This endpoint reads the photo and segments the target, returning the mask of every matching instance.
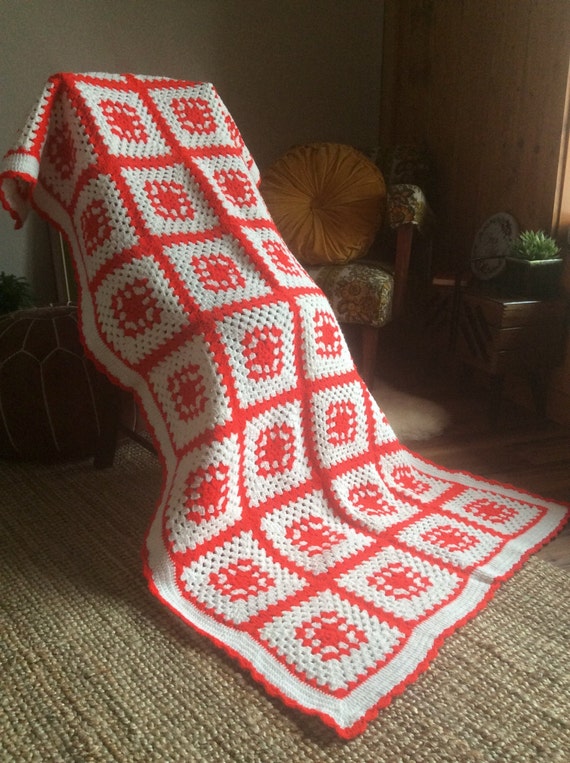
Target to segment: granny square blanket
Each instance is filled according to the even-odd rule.
[[[21,226],[31,206],[60,229],[70,245],[80,289],[79,310],[83,340],[92,359],[118,384],[133,391],[143,409],[163,465],[163,489],[144,545],[145,570],[152,592],[174,612],[240,662],[273,696],[326,722],[347,739],[362,731],[384,705],[424,670],[446,636],[484,606],[498,585],[562,527],[569,508],[516,489],[432,465],[403,447],[358,374],[328,301],[285,246],[258,191],[258,171],[231,117],[212,85],[133,75],[60,74],[50,79],[19,138],[2,162],[0,184],[3,204]]]

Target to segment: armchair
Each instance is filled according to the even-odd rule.
[[[360,340],[358,352],[361,376],[371,389],[373,383],[380,329],[403,314],[407,295],[413,244],[416,234],[420,234],[426,243],[423,268],[429,270],[429,241],[433,223],[433,216],[424,192],[416,182],[416,178],[425,184],[428,175],[424,152],[413,147],[400,146],[382,162],[347,146],[336,144],[311,144],[292,148],[263,174],[261,190],[270,212],[285,241],[326,295],[339,322],[359,326]]]

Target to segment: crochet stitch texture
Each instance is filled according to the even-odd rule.
[[[371,718],[426,667],[445,637],[474,614],[523,560],[562,527],[568,508],[518,490],[429,464],[403,447],[361,380],[327,300],[285,246],[258,191],[258,171],[228,111],[211,85],[132,75],[60,74],[51,78],[14,147],[6,155],[0,173],[0,191],[4,205],[21,226],[31,206],[61,230],[72,250],[80,292],[80,318],[85,347],[100,367],[121,386],[133,390],[147,418],[163,467],[163,490],[145,542],[145,569],[151,590],[180,617],[221,646],[285,703],[320,717],[346,738],[361,732]]]

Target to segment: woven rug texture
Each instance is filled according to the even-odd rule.
[[[114,468],[100,472],[85,461],[47,466],[0,462],[0,760],[4,763],[178,762],[183,763],[289,763],[293,760],[357,763],[529,762],[564,763],[570,759],[570,577],[563,571],[533,558],[499,591],[485,610],[446,641],[430,669],[389,705],[361,736],[347,742],[315,718],[283,707],[220,650],[188,628],[149,593],[140,568],[140,548],[162,482],[158,461],[135,444],[122,445]]]

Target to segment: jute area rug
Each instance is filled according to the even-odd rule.
[[[212,763],[228,761],[266,763],[314,761],[430,763],[476,761],[561,763],[570,760],[570,575],[543,562],[532,560],[500,590],[490,606],[446,642],[430,669],[383,711],[364,734],[347,743],[317,721],[292,711],[270,697],[222,653],[175,618],[147,591],[139,557],[145,529],[161,485],[158,461],[134,444],[121,447],[114,468],[96,472],[88,461],[47,466],[0,462],[0,683],[0,761],[77,762],[99,761]]]

